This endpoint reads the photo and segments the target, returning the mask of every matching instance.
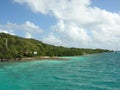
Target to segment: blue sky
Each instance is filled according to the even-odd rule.
[[[45,36],[51,31],[49,31],[51,26],[55,24],[56,23],[56,19],[53,17],[49,15],[45,15],[38,13],[34,13],[29,10],[26,6],[22,6],[16,3],[11,0],[1,0],[0,3],[0,14],[1,12],[0,19],[0,24],[6,24],[8,22],[19,24],[21,24],[27,21],[30,21],[42,28],[44,30],[45,34],[41,34],[41,36]],[[19,31],[15,33],[16,35],[24,37],[24,32],[19,32]],[[43,38],[41,37],[37,37],[36,35],[36,39]]]
[[[5,24],[7,23],[5,22],[10,22],[20,24],[24,23],[24,22],[29,20],[29,21],[33,22],[38,25],[45,30],[46,29],[48,29],[51,25],[55,24],[56,20],[55,21],[54,17],[48,15],[44,15],[39,13],[34,13],[29,10],[26,6],[22,6],[16,3],[11,0],[1,0],[0,3],[0,14],[1,12],[0,19],[0,23]]]
[[[120,6],[119,8],[120,4],[120,0],[91,0],[93,1],[93,5],[99,7],[99,8],[107,10],[113,12],[119,12],[120,10]]]
[[[61,45],[69,47],[73,47],[92,48],[103,48],[114,49],[114,46],[110,44],[114,42],[109,40],[112,39],[116,42],[113,43],[117,43],[119,40],[119,34],[113,34],[110,39],[111,32],[114,32],[113,31],[112,28],[113,27],[109,28],[107,27],[114,23],[118,23],[117,19],[120,15],[119,13],[120,11],[120,7],[119,9],[120,4],[120,0],[75,0],[77,1],[71,0],[71,2],[68,0],[62,1],[64,0],[60,0],[61,2],[60,4],[56,3],[56,0],[52,0],[52,2],[47,2],[47,0],[37,0],[35,3],[35,0],[28,0],[30,1],[24,0],[0,0],[0,32],[5,32],[17,35],[24,37],[33,38],[40,40],[41,40],[46,43],[57,45]],[[108,20],[110,19],[110,25],[109,22],[98,21],[97,18],[99,18],[99,14],[101,14],[101,19]],[[108,34],[106,36],[102,36],[103,32]],[[70,13],[70,16],[68,13],[72,11],[73,8],[74,14]],[[99,37],[105,37],[106,39],[103,38],[101,41]],[[120,31],[116,29],[115,33]],[[76,5],[76,2],[80,4],[81,5]],[[101,27],[99,27],[100,23],[102,23]],[[110,15],[108,19],[107,15]],[[113,26],[117,28],[117,25]],[[94,42],[96,43],[94,44],[90,44]],[[75,35],[77,37],[72,37]],[[84,7],[79,7],[79,6],[83,6]],[[112,21],[110,18],[113,18]],[[99,24],[96,24],[96,22],[99,23]],[[99,33],[101,34],[99,36],[98,32]],[[82,13],[84,14],[86,15],[82,15]],[[93,18],[92,20],[91,22],[91,18]],[[24,28],[23,29],[23,30],[20,29]],[[84,19],[87,18],[89,19]]]

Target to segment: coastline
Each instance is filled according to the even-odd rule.
[[[18,62],[25,61],[29,61],[42,60],[51,60],[51,61],[55,60],[59,61],[64,60],[69,60],[69,58],[65,58],[64,56],[58,57],[60,56],[51,56],[53,57],[49,56],[38,56],[34,57],[24,57],[20,59],[15,59],[17,60],[12,59],[0,61],[1,62]],[[94,53],[92,54],[87,54],[81,55],[78,57],[82,56],[93,55],[98,54],[102,54],[100,53]],[[106,53],[106,52],[102,52],[105,53]],[[74,57],[73,55],[72,57]],[[108,53],[109,52],[107,52],[107,53]],[[69,57],[70,57],[70,56],[69,55]]]
[[[60,57],[54,56],[55,57],[45,56],[41,56],[39,57],[25,57],[20,60],[21,61],[34,60],[68,60],[68,59]]]
[[[59,61],[64,60],[69,60],[69,59],[61,57],[53,56],[55,57],[45,56],[38,56],[36,57],[24,57],[20,59],[22,60],[18,60],[10,59],[7,61],[8,60],[0,61],[1,62],[18,62],[25,61],[29,61],[42,60],[55,60]]]

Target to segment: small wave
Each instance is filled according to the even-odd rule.
[[[97,81],[95,82],[91,82],[95,85],[97,85],[103,87],[103,86],[108,88],[112,88],[114,90],[116,90],[114,88],[120,88],[120,84],[115,82],[116,81]]]
[[[63,76],[54,76],[52,78],[55,80],[59,80],[57,81],[61,80],[59,81],[69,80],[70,78]]]

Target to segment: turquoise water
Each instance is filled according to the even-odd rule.
[[[64,61],[54,61],[46,60],[42,61],[36,60],[38,61],[20,62],[10,62],[0,63],[0,90],[120,90],[120,53],[114,54],[116,53],[106,53],[102,54],[90,55],[79,57],[70,57],[69,56],[70,60]]]

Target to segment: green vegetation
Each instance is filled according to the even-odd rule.
[[[21,37],[9,35],[10,34],[0,33],[0,61],[7,61],[12,59],[17,60],[21,60],[21,58],[25,57],[29,57],[44,56],[77,56],[87,54],[100,53],[104,52],[108,52],[110,50],[94,49],[88,49],[72,48],[68,48],[60,46],[55,46],[43,43],[40,41],[32,39],[26,39]],[[34,53],[37,52],[37,54]]]

